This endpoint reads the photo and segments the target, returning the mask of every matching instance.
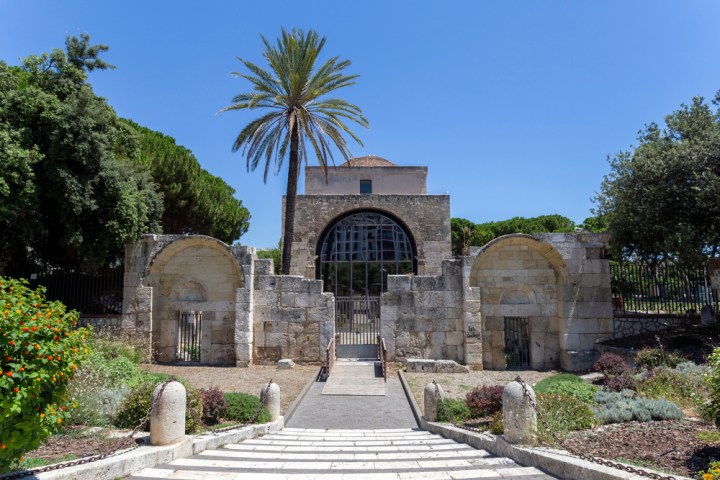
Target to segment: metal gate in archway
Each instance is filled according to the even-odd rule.
[[[329,225],[320,237],[318,253],[317,277],[323,280],[324,291],[334,293],[336,301],[336,331],[342,344],[376,344],[380,326],[380,295],[387,290],[387,275],[415,273],[415,245],[409,232],[399,221],[388,214],[375,211],[360,211],[350,213],[338,219]]]

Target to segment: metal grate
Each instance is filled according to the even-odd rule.
[[[336,311],[336,334],[339,334],[340,344],[374,344],[379,334],[380,305],[379,297],[367,297],[358,299],[357,297],[337,297],[335,305]]]
[[[528,331],[529,319],[526,317],[504,317],[505,335],[505,350],[506,368],[510,369],[526,367],[530,367],[529,342]]]
[[[202,315],[202,311],[180,311],[178,314],[178,333],[176,355],[176,362],[189,362],[200,363],[200,354]]]

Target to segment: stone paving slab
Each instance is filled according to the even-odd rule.
[[[376,361],[372,361],[344,360],[340,359],[336,361],[331,374],[327,380],[321,395],[377,396],[383,396],[386,394],[385,381],[383,377],[381,368]]]

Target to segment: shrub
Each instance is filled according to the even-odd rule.
[[[599,405],[595,410],[595,417],[601,424],[620,423],[635,420],[642,422],[653,420],[677,420],[683,417],[682,413],[678,406],[664,399],[639,398],[634,396],[634,392],[626,390],[620,392],[597,392],[596,401]]]
[[[620,375],[630,370],[630,368],[626,360],[622,357],[616,354],[606,352],[602,354],[592,367],[593,371],[599,372],[603,373],[606,377]]]
[[[538,426],[539,440],[543,443],[554,443],[551,432],[554,431],[562,440],[569,432],[586,429],[592,427],[595,418],[591,407],[586,403],[571,395],[566,394],[548,393],[541,393],[537,395],[538,409],[543,418],[548,425],[543,422],[538,422]]]
[[[459,399],[445,398],[442,402],[443,408],[439,409],[438,421],[443,422],[461,423],[473,417],[471,411],[464,401]],[[446,411],[450,418],[446,417],[445,413]]]
[[[505,386],[497,385],[491,386],[479,386],[474,388],[466,394],[466,404],[469,408],[473,416],[477,417],[481,416],[490,415],[502,409],[502,394]]]
[[[270,416],[265,407],[263,407],[257,420],[254,417],[260,404],[259,398],[252,395],[240,392],[230,392],[223,395],[228,404],[225,414],[225,419],[230,421],[245,422],[255,421],[257,423],[265,423],[270,421]]]
[[[504,428],[502,412],[498,411],[493,414],[491,418],[491,422],[489,428],[490,433],[497,434],[495,435],[500,435],[504,433]]]
[[[222,391],[217,387],[212,387],[208,389],[202,389],[200,390],[202,398],[203,408],[203,421],[208,425],[218,423],[223,417],[229,405],[225,399]]]
[[[585,382],[576,375],[568,374],[562,374],[547,378],[535,385],[534,389],[536,393],[549,393],[569,395],[585,403],[589,404],[593,402],[595,393],[598,388]]]
[[[707,418],[714,420],[716,426],[720,427],[720,348],[715,348],[708,358],[708,363],[709,369],[704,378],[705,384],[709,392],[709,400],[703,408],[703,415]]]
[[[631,376],[626,373],[607,379],[604,386],[605,390],[612,392],[619,392],[625,390],[637,390],[637,385],[635,379]]]
[[[708,464],[707,469],[703,471],[699,471],[696,478],[703,480],[720,480],[720,460],[718,461],[713,461]]]
[[[0,331],[0,419],[0,471],[6,471],[11,463],[26,452],[35,448],[46,438],[59,429],[67,419],[75,403],[67,398],[67,384],[73,380],[77,368],[82,365],[89,353],[86,341],[91,332],[86,328],[75,328],[78,320],[77,312],[67,312],[63,303],[46,301],[44,287],[32,291],[26,281],[0,277],[0,313],[2,320]]]
[[[112,423],[117,427],[131,429],[137,427],[140,422],[150,409],[152,402],[152,394],[158,384],[155,382],[144,382],[132,389],[125,399],[122,402]],[[182,380],[178,379],[185,387],[187,392],[185,426],[185,433],[192,433],[198,430],[202,424],[202,418],[203,410],[202,399],[199,391]],[[149,422],[145,420],[139,428],[146,431],[149,427]]]
[[[651,368],[665,367],[674,368],[679,364],[687,361],[685,358],[677,354],[665,352],[663,348],[643,348],[636,353],[636,362],[638,367]]]
[[[678,364],[674,369],[677,373],[700,380],[701,380],[703,375],[705,375],[708,371],[708,367],[705,365],[699,365],[691,361],[685,361]]]
[[[649,371],[645,378],[639,385],[638,391],[648,398],[663,398],[686,407],[692,407],[700,403],[704,390],[702,383],[702,377],[691,374],[684,374],[673,369],[665,368],[659,368]]]

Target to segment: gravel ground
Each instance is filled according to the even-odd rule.
[[[225,392],[242,392],[257,395],[266,387],[270,379],[279,385],[281,394],[281,410],[283,414],[308,382],[317,375],[320,366],[306,365],[297,365],[292,369],[279,369],[274,365],[254,365],[248,368],[230,367],[186,366],[148,364],[140,366],[143,370],[169,374],[181,377],[197,388],[208,388],[215,385]]]
[[[404,372],[406,378],[415,398],[419,405],[423,405],[423,391],[426,384],[435,380],[440,384],[447,398],[464,399],[466,393],[476,386],[489,385],[504,385],[512,381],[519,375],[526,383],[533,385],[539,381],[558,372],[554,371],[519,371],[515,370],[509,371],[485,370],[483,371],[472,371],[468,373],[414,373]]]

